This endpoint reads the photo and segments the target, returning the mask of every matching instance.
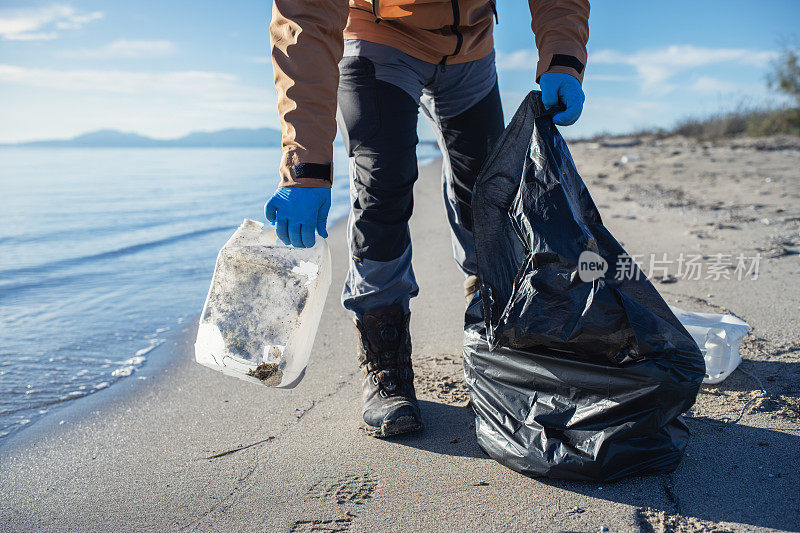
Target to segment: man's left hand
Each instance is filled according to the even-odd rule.
[[[539,82],[542,93],[542,101],[546,109],[561,103],[567,108],[553,116],[553,122],[558,125],[567,126],[575,123],[581,114],[585,97],[580,82],[574,77],[568,74],[560,73],[546,73],[541,75]]]

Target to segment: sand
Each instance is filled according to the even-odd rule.
[[[389,440],[369,439],[361,430],[354,328],[338,299],[348,256],[343,226],[331,228],[334,279],[306,379],[293,391],[273,390],[220,375],[192,361],[193,325],[153,352],[139,376],[53,413],[8,441],[0,452],[0,530],[133,530],[310,531],[430,530],[629,531],[800,530],[800,335],[798,328],[800,296],[800,151],[791,139],[743,140],[704,145],[685,140],[635,139],[621,142],[573,143],[573,156],[610,229],[647,271],[650,252],[677,262],[678,255],[700,255],[704,264],[722,255],[761,255],[758,279],[688,279],[673,272],[655,272],[656,286],[670,303],[690,310],[732,312],[754,326],[743,347],[743,368],[759,378],[768,395],[752,403],[738,425],[712,426],[735,415],[760,389],[754,378],[738,371],[720,385],[704,387],[688,422],[693,436],[682,464],[673,474],[602,484],[528,479],[488,459],[477,446],[460,370],[462,280],[452,260],[436,164],[422,169],[412,227],[420,296],[412,304],[412,330],[417,383],[427,429],[422,434]]]

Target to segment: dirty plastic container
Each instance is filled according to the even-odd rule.
[[[304,376],[331,280],[331,262],[329,249],[325,239],[317,236],[315,245],[310,248],[289,247],[278,242],[274,228],[252,220],[246,219],[219,252],[209,292],[200,319],[195,347],[196,362],[238,378],[272,387],[294,388]]]
[[[703,383],[712,384],[719,383],[728,377],[738,366],[742,360],[739,351],[742,340],[750,328],[748,324],[737,317],[727,314],[697,313],[687,311],[670,305],[671,310],[697,343],[704,357],[706,366],[706,373]]]

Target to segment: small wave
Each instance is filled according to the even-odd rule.
[[[69,274],[58,276],[53,276],[43,279],[30,280],[16,283],[3,283],[0,280],[0,299],[10,295],[15,295],[27,290],[37,290],[67,286],[95,278],[98,275],[94,273],[82,273],[78,274]]]
[[[0,237],[0,244],[7,245],[25,245],[33,243],[63,242],[64,236],[57,232],[44,232],[40,231],[34,231],[19,233],[15,235]],[[119,229],[113,226],[94,227],[88,226],[86,227],[69,230],[74,239],[80,239],[85,234],[90,234],[93,238],[101,235],[112,234]],[[126,231],[132,231],[136,230],[162,226],[176,222],[172,219],[126,225]]]
[[[48,262],[41,265],[9,269],[0,271],[0,276],[5,277],[17,275],[46,273],[63,268],[80,265],[91,262],[133,254],[140,251],[158,247],[209,234],[224,231],[232,231],[232,226],[218,226],[183,233],[167,237],[94,254]]]
[[[146,359],[145,355],[149,353],[157,347],[164,343],[164,339],[150,339],[149,345],[136,351],[134,356],[120,363],[120,367],[112,371],[110,375],[115,378],[129,377],[132,374],[143,364]],[[164,331],[169,328],[159,328],[157,332]]]
[[[136,356],[122,362],[120,367],[111,372],[111,377],[127,377],[137,370],[140,365],[145,361],[144,355],[162,343],[160,342],[147,348],[142,349],[136,352]]]
[[[0,415],[7,415],[35,408],[39,408],[64,402],[87,396],[99,390],[107,388],[122,378],[132,376],[146,360],[146,355],[166,341],[164,339],[152,338],[147,346],[136,351],[132,357],[117,363],[119,367],[110,372],[111,379],[94,385],[79,385],[76,390],[72,390],[65,393],[61,392],[59,397],[40,400],[35,402],[33,406],[29,403],[4,410],[0,410]],[[34,389],[29,385],[24,394],[25,396],[42,395],[47,395],[48,391]],[[69,379],[75,380],[90,373],[90,369],[82,369]],[[107,368],[116,363],[110,359],[105,359],[106,364],[102,365],[101,368]],[[156,331],[165,331],[170,328],[160,328]],[[0,439],[4,435],[0,434]],[[142,377],[138,379],[146,379]]]
[[[150,345],[135,352],[135,357],[143,356],[150,352],[157,347],[165,342],[161,339],[151,339]]]

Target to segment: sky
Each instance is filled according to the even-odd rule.
[[[0,0],[0,143],[66,137],[107,127],[161,138],[173,138],[193,131],[240,127],[278,127],[275,93],[269,56],[268,31],[271,3],[266,1],[152,0],[123,1],[113,0],[38,1]],[[702,116],[743,106],[778,105],[784,100],[766,87],[766,74],[782,42],[800,29],[800,0],[672,0],[668,1],[596,0],[590,18],[589,58],[584,81],[586,105],[578,124],[562,130],[567,137],[585,137],[603,132],[620,133],[648,127],[668,127],[686,116]],[[500,87],[506,115],[509,119],[527,92],[535,88],[536,53],[526,1],[500,0],[495,39]],[[420,135],[433,138],[426,128]]]

